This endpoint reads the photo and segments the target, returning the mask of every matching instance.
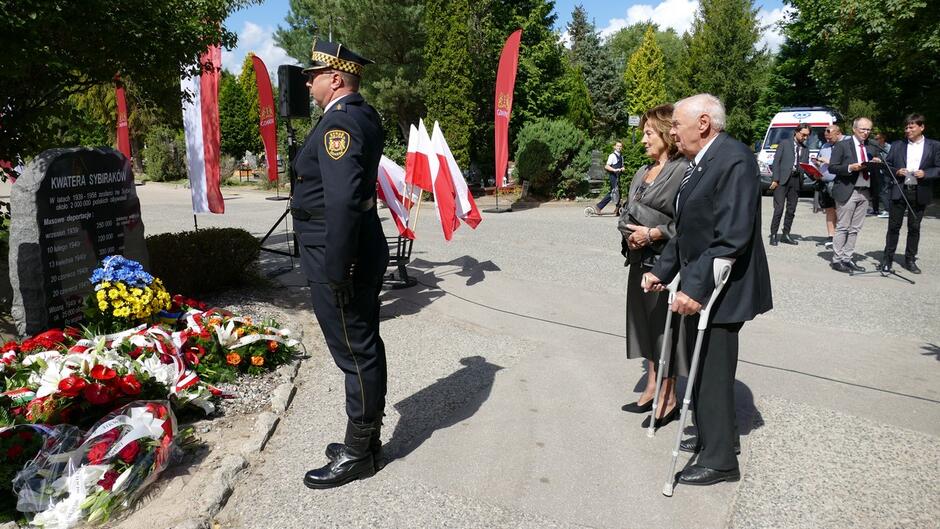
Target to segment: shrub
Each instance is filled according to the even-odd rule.
[[[193,231],[153,235],[146,238],[150,262],[150,273],[161,278],[169,293],[196,296],[247,283],[257,277],[257,265],[260,249],[259,241],[245,230],[236,228],[209,228]]]
[[[589,151],[590,143],[584,133],[565,119],[559,120],[538,120],[525,125],[517,137],[516,166],[520,180],[528,181],[530,194],[541,197],[570,198],[581,193],[587,184],[585,175],[590,162]]]
[[[186,149],[182,133],[166,126],[157,126],[150,129],[145,138],[145,145],[142,152],[144,169],[149,180],[156,181],[164,181],[177,180],[186,178]]]

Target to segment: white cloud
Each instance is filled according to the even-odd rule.
[[[569,31],[566,30],[559,35],[558,36],[558,41],[567,49],[571,50],[571,36]]]
[[[600,34],[602,38],[608,37],[623,28],[633,24],[651,21],[655,23],[662,29],[671,28],[680,34],[690,29],[698,6],[698,0],[664,0],[657,5],[645,4],[636,4],[628,8],[625,18],[615,18],[610,20],[607,26],[600,30]]]
[[[257,24],[246,21],[238,35],[238,44],[236,48],[230,51],[222,50],[222,61],[223,67],[236,75],[241,73],[243,61],[248,52],[252,52],[263,60],[271,77],[276,78],[277,67],[282,64],[298,64],[297,61],[287,55],[286,51],[276,45],[273,38],[275,29],[272,25],[263,27]]]
[[[785,39],[778,24],[787,18],[793,10],[788,6],[785,8],[777,8],[767,12],[763,8],[759,10],[758,17],[761,25],[766,26],[758,45],[766,45],[771,52],[776,52],[780,47]]]

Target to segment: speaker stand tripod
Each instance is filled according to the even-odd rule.
[[[287,197],[279,198],[279,200],[287,200],[287,204],[284,211],[260,241],[260,249],[267,252],[279,255],[288,256],[290,259],[290,267],[276,270],[272,275],[279,275],[293,270],[294,266],[294,258],[299,256],[299,249],[296,244],[292,244],[292,235],[288,227],[286,220],[290,212],[290,199],[293,193],[295,177],[292,163],[296,153],[296,139],[294,130],[291,123],[291,118],[287,117],[285,121],[288,137],[288,150],[287,171],[290,184],[290,192]],[[286,238],[287,250],[265,247],[265,243],[282,222],[284,222],[284,231]],[[274,199],[272,196],[268,199]]]

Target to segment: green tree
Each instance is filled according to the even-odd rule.
[[[624,76],[625,83],[627,90],[627,108],[630,114],[642,114],[647,110],[666,101],[664,59],[662,51],[656,41],[654,28],[649,26],[641,44],[630,57]]]
[[[376,63],[366,68],[363,75],[362,91],[365,97],[394,123],[403,137],[407,136],[408,127],[424,114],[424,105],[418,81],[424,76],[423,52],[426,38],[423,21],[425,2],[420,0],[291,0],[286,27],[279,27],[275,34],[275,42],[303,65],[309,62],[312,44],[316,36],[327,40],[332,23],[334,40],[343,43]],[[331,17],[337,13],[343,13],[342,17]]]
[[[252,58],[253,53],[249,52],[246,56],[242,64],[242,70],[238,77],[237,82],[241,89],[244,99],[247,104],[247,114],[244,116],[250,126],[251,136],[243,138],[245,149],[238,153],[232,155],[240,159],[244,154],[246,149],[256,154],[263,151],[263,144],[260,135],[259,127],[260,123],[259,108],[260,106],[255,72]]]
[[[230,49],[237,38],[221,24],[232,11],[251,2],[247,0],[141,0],[130,3],[117,3],[107,0],[18,0],[0,4],[0,18],[4,23],[0,36],[0,108],[4,109],[0,132],[0,159],[15,159],[34,155],[48,144],[49,130],[45,118],[61,114],[69,96],[87,91],[90,87],[109,82],[119,71],[124,78],[134,79],[143,94],[157,100],[168,76],[176,79],[178,93],[179,75],[196,70],[199,56],[211,43],[219,43]]]
[[[570,65],[567,69],[565,80],[565,90],[568,95],[568,104],[565,116],[567,120],[580,129],[585,132],[589,131],[593,122],[593,112],[590,95],[581,67],[576,65]]]
[[[594,135],[609,136],[626,127],[627,115],[623,104],[624,92],[622,80],[609,49],[602,45],[593,22],[589,22],[584,8],[578,4],[572,12],[572,18],[567,27],[571,44],[570,59],[573,64],[581,66],[591,97],[594,119],[591,131]]]
[[[689,39],[689,55],[685,65],[686,76],[693,91],[713,93],[724,102],[727,112],[726,130],[733,136],[747,143],[752,142],[755,107],[769,62],[769,55],[766,50],[756,48],[762,29],[751,0],[702,0],[693,22],[692,32]]]
[[[219,97],[219,109],[221,140],[221,152],[240,160],[246,151],[256,152],[258,128],[258,122],[252,122],[249,116],[250,112],[250,106],[241,85],[235,77],[227,71],[223,71],[220,82]]]
[[[876,107],[883,123],[899,133],[904,114],[915,111],[923,113],[930,123],[940,123],[940,10],[936,9],[936,3],[928,0],[787,0],[794,9],[794,15],[783,28],[787,44],[800,51],[799,70],[782,73],[791,84],[804,85],[820,92],[824,100],[843,110],[847,117],[859,104],[851,105],[853,100],[867,101]]]
[[[606,45],[610,50],[617,64],[628,64],[629,59],[640,46],[649,27],[655,31],[655,40],[662,52],[664,60],[664,81],[667,101],[675,101],[687,95],[686,83],[683,78],[682,64],[683,59],[687,53],[686,45],[681,36],[673,29],[660,30],[656,23],[642,22],[625,27],[614,34],[608,39]]]
[[[474,122],[479,110],[479,101],[473,97],[475,88],[473,72],[475,61],[470,49],[471,35],[471,24],[473,13],[470,0],[429,0],[426,5],[425,16],[427,36],[424,52],[427,69],[423,82],[429,122],[438,120],[456,159],[461,166],[466,167],[470,159],[470,144]]]

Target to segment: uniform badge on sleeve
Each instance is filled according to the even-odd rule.
[[[346,131],[340,130],[331,130],[325,133],[324,140],[325,148],[328,155],[335,160],[338,160],[346,154],[350,143],[350,136]]]

